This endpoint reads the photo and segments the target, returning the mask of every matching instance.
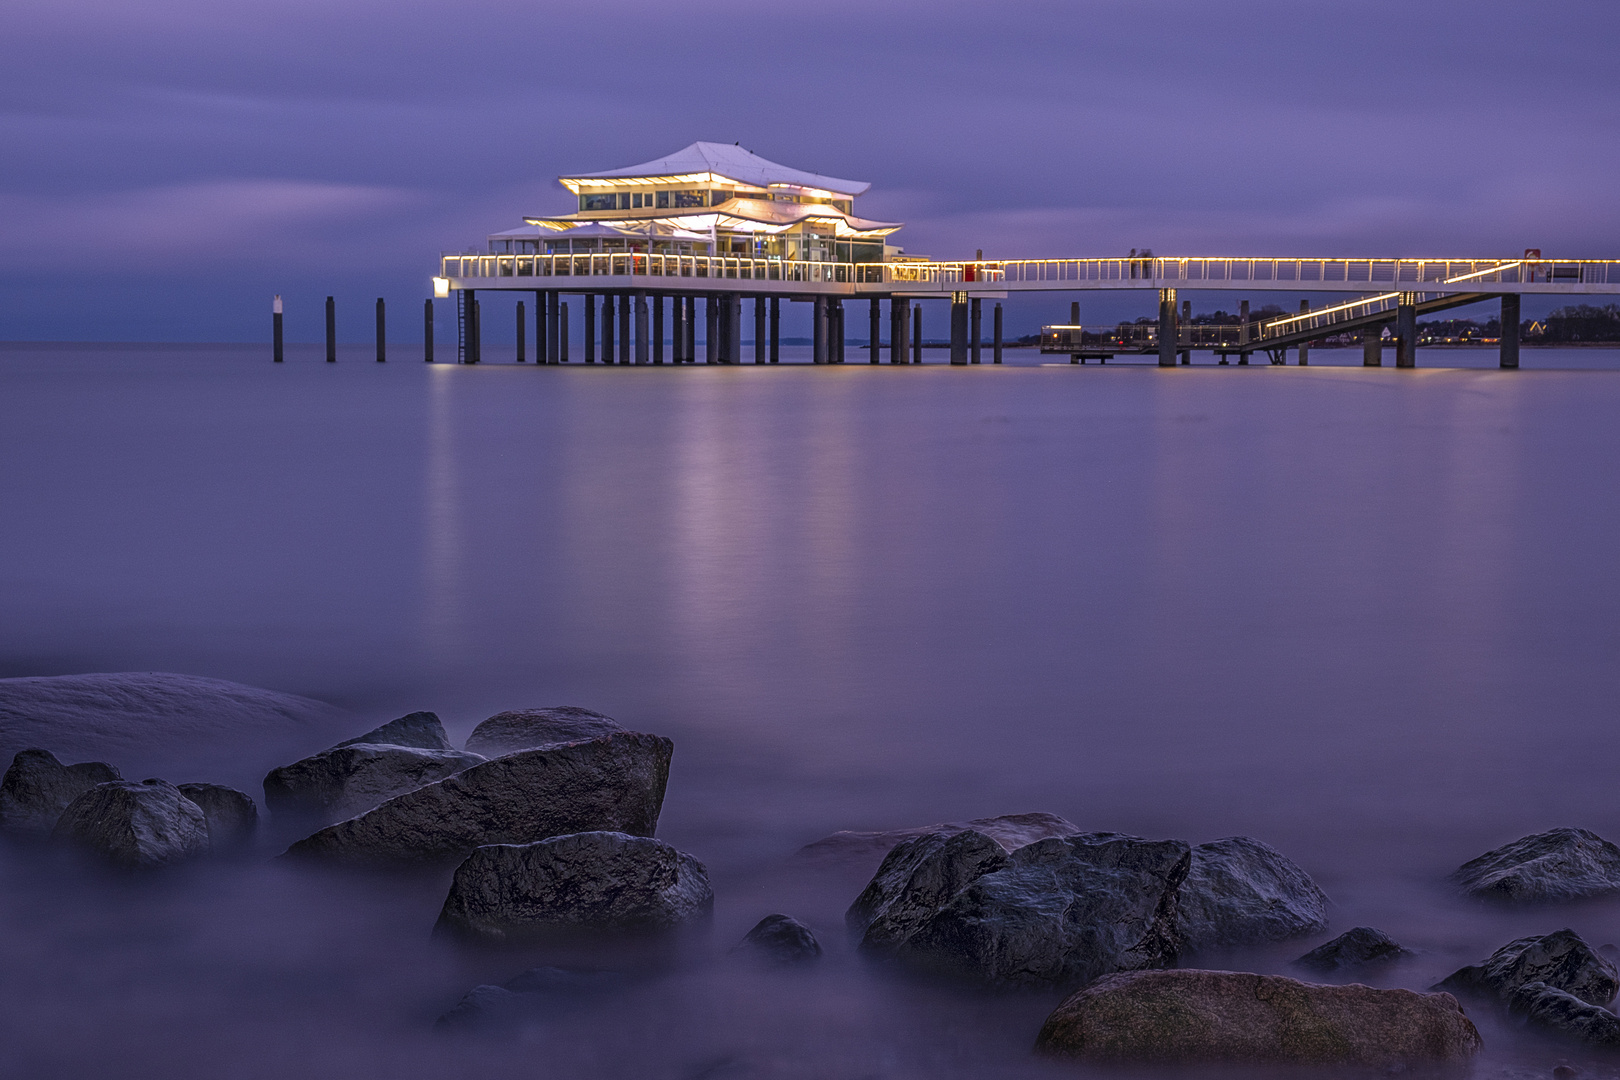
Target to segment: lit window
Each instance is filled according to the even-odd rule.
[[[670,207],[670,192],[666,190],[661,190],[656,193],[656,208],[663,209]]]

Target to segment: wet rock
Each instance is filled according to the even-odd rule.
[[[1046,1019],[1036,1046],[1041,1053],[1112,1065],[1339,1065],[1382,1068],[1465,1062],[1478,1052],[1482,1040],[1452,996],[1356,985],[1318,986],[1278,976],[1187,969],[1110,974],[1069,997]]]
[[[503,984],[506,989],[519,993],[545,996],[568,1002],[572,1002],[621,990],[631,984],[631,978],[622,972],[607,970],[584,970],[545,966],[526,971]]]
[[[781,913],[767,916],[754,926],[733,951],[748,952],[774,963],[783,964],[795,964],[817,959],[823,951],[812,930],[798,921]]]
[[[1620,977],[1614,965],[1594,950],[1572,930],[1564,929],[1551,934],[1518,939],[1500,948],[1481,964],[1462,968],[1435,986],[1436,990],[1492,997],[1506,1004],[1517,988],[1533,982],[1541,982],[1597,1006],[1606,1006],[1620,989]]]
[[[275,814],[327,823],[359,815],[393,797],[456,774],[485,760],[480,755],[448,749],[431,749],[412,746],[348,743],[273,770],[263,779],[267,807]]]
[[[632,980],[622,972],[565,969],[556,967],[541,967],[524,972],[500,986],[486,985],[475,987],[455,1006],[437,1019],[435,1027],[441,1030],[489,1032],[521,1026],[525,1022],[563,1016],[630,985]]]
[[[507,1026],[517,1019],[520,1003],[517,995],[501,986],[486,984],[474,987],[452,1008],[437,1018],[434,1027],[442,1031],[482,1031]]]
[[[201,783],[178,784],[178,790],[182,796],[194,803],[204,812],[211,847],[222,848],[243,843],[251,838],[257,826],[257,811],[253,799],[245,793],[220,785]]]
[[[1115,834],[1086,834],[1078,837],[1044,839],[1004,856],[1005,864],[975,878],[941,904],[936,911],[895,945],[885,941],[877,951],[888,951],[914,966],[999,986],[1077,985],[1109,972],[1168,966],[1177,960],[1179,941],[1176,931],[1177,895],[1191,860],[1188,845],[1179,841],[1151,841]]]
[[[360,736],[338,743],[334,749],[357,744],[402,746],[430,750],[450,751],[454,750],[437,715],[429,710],[411,713],[382,725]]]
[[[1571,1080],[1579,1074],[1579,1070],[1571,1066],[1565,1065],[1557,1065],[1552,1071],[1553,1080]]]
[[[48,836],[68,805],[85,792],[99,784],[121,779],[117,769],[103,762],[87,762],[63,766],[53,754],[43,749],[33,748],[18,752],[0,782],[0,827],[13,831]]]
[[[1453,873],[1451,880],[1472,896],[1514,903],[1553,902],[1620,892],[1620,848],[1585,829],[1560,828],[1522,838],[1469,861]]]
[[[607,830],[648,837],[655,831],[666,787],[673,744],[668,738],[639,733],[619,732],[588,741],[515,753],[478,764],[456,775],[397,796],[358,816],[327,827],[289,847],[288,854],[372,865],[440,862],[467,856],[475,848],[493,844],[527,844],[562,834]]]
[[[1322,973],[1330,973],[1360,969],[1390,962],[1413,954],[1381,931],[1370,927],[1355,927],[1336,938],[1299,957],[1295,962],[1298,966]]]
[[[208,826],[204,812],[173,785],[157,778],[141,782],[115,781],[99,785],[80,795],[65,809],[52,834],[95,851],[121,866],[140,868],[162,866],[201,854],[209,848]]]
[[[926,834],[901,842],[885,858],[873,878],[846,913],[846,924],[861,937],[862,948],[872,952],[891,953],[957,894],[981,876],[1004,868],[1010,863],[1006,850],[991,837],[975,830]]]
[[[1589,1003],[1567,992],[1538,981],[1521,985],[1511,993],[1507,1002],[1510,1012],[1524,1017],[1534,1026],[1596,1046],[1620,1046],[1620,1017],[1606,1009]]]
[[[555,707],[501,712],[478,725],[467,739],[466,750],[488,757],[495,757],[517,751],[591,739],[625,730],[620,724],[605,715],[575,706]]]
[[[1193,846],[1190,871],[1180,893],[1180,925],[1187,951],[1197,951],[1285,940],[1327,929],[1327,897],[1301,868],[1272,847],[1252,838],[1239,836]]]
[[[616,832],[598,831],[572,834],[524,845],[495,845],[476,849],[457,869],[439,920],[439,929],[464,937],[499,942],[543,938],[560,930],[625,931],[665,930],[707,916],[714,900],[705,867],[694,858],[658,840]]]
[[[806,845],[797,854],[798,858],[825,865],[832,864],[870,867],[868,873],[875,869],[887,854],[902,842],[931,834],[953,834],[966,831],[976,831],[990,837],[1009,852],[1041,839],[1079,835],[1083,830],[1057,815],[1041,812],[1031,812],[904,829],[871,832],[841,831]]]

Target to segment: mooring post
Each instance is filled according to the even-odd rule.
[[[584,297],[584,328],[585,332],[584,353],[584,363],[593,365],[596,361],[596,294],[586,293]]]
[[[611,365],[615,364],[614,345],[614,314],[615,298],[613,294],[603,294],[602,299],[601,330],[601,359],[604,364]]]
[[[558,318],[557,333],[553,336],[556,343],[557,359],[558,363],[568,363],[570,358],[569,353],[569,346],[568,303],[560,301],[560,293],[558,293],[557,314]]]
[[[525,302],[519,299],[516,304],[515,359],[517,363],[526,363],[527,312]],[[537,363],[542,362],[542,357],[538,355],[541,341],[537,334]]]
[[[432,298],[427,298],[424,302],[424,323],[423,327],[424,341],[424,361],[428,363],[434,363],[434,304]]]
[[[772,296],[769,303],[769,363],[774,364],[779,363],[780,324],[780,297]]]
[[[993,364],[1002,364],[1003,340],[1003,321],[1002,304],[998,301],[993,308]]]
[[[326,299],[325,314],[326,346],[326,362],[331,363],[336,363],[336,337],[335,314],[335,302],[333,296],[328,296]]]
[[[718,298],[716,294],[705,295],[705,364],[716,364],[719,359]]]
[[[1520,295],[1516,293],[1502,294],[1501,301],[1499,341],[1499,359],[1501,369],[1517,369],[1519,365],[1519,356],[1521,317],[1521,302]]]
[[[1308,366],[1309,358],[1309,340],[1299,342],[1297,364],[1301,366]],[[1308,299],[1301,299],[1299,307],[1300,314],[1309,314],[1310,308]],[[1302,331],[1307,329],[1302,319],[1301,326]]]
[[[968,320],[968,298],[965,292],[956,291],[951,294],[950,325],[950,344],[949,363],[954,366],[966,365],[968,359],[967,352]]]
[[[975,297],[970,300],[970,364],[981,364],[982,334],[981,311],[981,298]]]
[[[1363,363],[1365,367],[1380,367],[1382,360],[1382,324],[1376,324],[1363,329],[1361,336],[1361,341],[1363,349]]]
[[[813,304],[812,363],[818,365],[827,363],[827,297],[818,295],[814,297]]]
[[[911,310],[911,318],[912,326],[911,330],[912,364],[920,366],[923,362],[923,331],[922,306],[919,302]]]
[[[618,360],[621,365],[629,365],[631,361],[632,334],[631,319],[631,295],[623,294],[617,298],[618,318]]]
[[[664,298],[662,294],[655,294],[651,297],[652,309],[652,364],[661,366],[664,362],[664,337],[665,333],[664,314]]]
[[[1182,300],[1181,318],[1178,328],[1178,336],[1180,348],[1179,357],[1180,364],[1184,366],[1190,366],[1192,325],[1191,320],[1191,300]]]
[[[1249,301],[1245,299],[1240,302],[1239,347],[1239,365],[1247,365],[1250,353],[1245,347],[1250,339]],[[1220,363],[1228,363],[1224,357]]]
[[[284,358],[283,339],[283,304],[281,294],[276,294],[273,300],[272,311],[273,351],[273,362],[282,363]]]
[[[1417,296],[1413,293],[1400,293],[1397,309],[1397,368],[1415,368],[1417,341],[1416,310]]]
[[[1158,339],[1159,367],[1175,367],[1177,360],[1177,336],[1176,289],[1164,288],[1159,290]]]
[[[636,335],[635,352],[635,364],[640,365],[647,365],[650,359],[649,324],[649,313],[646,292],[638,292],[635,297],[635,331]]]
[[[876,365],[880,363],[881,340],[881,300],[875,297],[870,300],[869,327],[869,364]]]

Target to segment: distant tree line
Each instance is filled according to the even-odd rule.
[[[1612,303],[1601,307],[1582,304],[1560,308],[1551,312],[1538,339],[1546,342],[1620,342],[1620,307]]]

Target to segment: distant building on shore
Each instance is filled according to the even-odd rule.
[[[903,224],[865,219],[854,215],[854,199],[868,190],[870,183],[836,178],[779,165],[735,145],[698,142],[667,156],[623,169],[561,176],[558,181],[578,198],[578,210],[564,215],[525,217],[526,226],[489,235],[491,253],[555,255],[634,252],[651,254],[737,256],[818,262],[876,263],[901,253],[885,243]]]

